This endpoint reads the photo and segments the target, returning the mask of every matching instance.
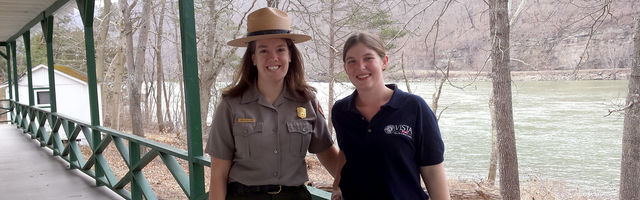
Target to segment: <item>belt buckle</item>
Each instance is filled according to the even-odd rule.
[[[282,189],[282,185],[278,185],[278,189],[277,191],[273,191],[267,192],[267,194],[274,195],[278,194],[280,193]]]

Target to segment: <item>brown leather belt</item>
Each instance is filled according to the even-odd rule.
[[[228,189],[231,190],[235,191],[239,193],[265,193],[273,195],[278,194],[283,191],[293,191],[302,189],[305,187],[304,185],[296,186],[271,185],[264,185],[250,186],[246,185],[236,182],[232,182],[228,184]]]

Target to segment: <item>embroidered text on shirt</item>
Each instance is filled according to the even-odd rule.
[[[406,125],[387,125],[386,127],[385,125],[384,132],[387,134],[397,134],[406,136],[412,139],[412,129],[410,126]]]

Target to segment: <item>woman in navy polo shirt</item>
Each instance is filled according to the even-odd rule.
[[[335,178],[333,199],[399,199],[403,200],[420,199],[428,199],[430,194],[432,199],[450,199],[443,163],[444,146],[434,114],[421,97],[401,91],[395,84],[385,85],[382,72],[387,68],[388,60],[382,43],[378,37],[367,33],[358,33],[349,37],[345,43],[343,50],[344,69],[351,82],[357,88],[352,94],[336,102],[332,110],[332,121],[335,128],[340,149],[340,160],[337,167],[339,175]],[[420,184],[420,175],[424,180],[429,195],[423,191]]]

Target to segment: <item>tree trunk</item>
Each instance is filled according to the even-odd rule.
[[[180,96],[180,103],[181,123],[182,129],[186,129],[186,116],[184,98],[184,90],[183,71],[182,67],[177,67],[179,71],[178,77]],[[178,66],[182,66],[181,57],[179,54],[176,54]],[[176,41],[179,41],[177,28],[177,24],[175,27],[175,37]],[[180,43],[176,42],[175,44],[176,46],[176,50],[180,52]],[[207,123],[202,123],[205,124]]]
[[[166,112],[168,122],[166,122],[166,125],[170,127],[167,128],[166,126],[167,132],[173,131],[174,127],[173,121],[171,116],[170,103],[170,97],[172,96],[171,93],[167,93],[166,86],[166,82],[165,84],[163,80],[162,88],[164,96]],[[172,88],[169,89],[173,89],[173,86]]]
[[[490,163],[488,176],[488,180],[491,185],[494,185],[495,183],[497,167],[498,149],[497,131],[496,124],[496,116],[494,104],[494,100],[493,93],[489,94],[491,95],[489,102],[489,109],[491,117],[491,131],[492,141],[490,157]]]
[[[634,42],[634,46],[632,66],[632,71],[629,78],[628,89],[628,95],[626,101],[623,136],[622,147],[622,154],[619,199],[640,199],[640,16],[636,17],[635,29],[635,33],[633,37]]]
[[[166,0],[160,0],[161,8],[159,14],[160,17],[156,26],[156,47],[155,49],[157,73],[156,86],[157,90],[156,91],[156,115],[158,126],[159,131],[163,132],[165,128],[164,123],[163,117],[164,117],[162,110],[162,98],[164,82],[164,78],[162,56],[163,30],[164,22],[164,18],[166,10],[165,4]],[[169,110],[166,111],[169,112]]]
[[[214,74],[214,68],[222,67],[219,65],[214,65],[215,54],[216,50],[216,42],[217,28],[218,16],[215,8],[216,6],[215,1],[208,1],[207,4],[210,19],[206,26],[210,29],[205,33],[204,48],[204,55],[202,59],[200,70],[201,70],[199,83],[201,88],[199,92],[201,105],[200,104],[201,116],[201,125],[203,136],[208,135],[209,131],[209,126],[207,126],[207,117],[209,114],[209,106],[211,98],[211,92],[212,86],[217,78],[217,74]]]
[[[139,30],[137,50],[134,61],[133,36],[133,31],[131,17],[130,18],[131,10],[127,1],[118,1],[123,14],[123,21],[125,28],[126,44],[126,48],[125,52],[127,57],[126,61],[129,74],[128,77],[129,103],[129,111],[131,118],[132,132],[136,135],[144,137],[140,104],[140,86],[142,82],[145,60],[144,58],[148,39],[149,21],[150,10],[151,8],[150,0],[145,0],[143,3],[143,10],[140,19],[142,22]]]
[[[520,199],[519,177],[515,136],[512,107],[511,80],[509,64],[510,57],[509,42],[509,37],[510,31],[507,7],[508,0],[491,0],[489,4],[490,16],[490,35],[492,48],[491,52],[492,64],[493,92],[496,121],[499,154],[500,192],[504,199]]]
[[[406,74],[406,72],[404,62],[404,50],[401,55],[401,66],[403,77],[405,81],[406,88],[408,93],[412,93],[412,92],[408,78]]]
[[[120,46],[118,52],[114,58],[112,66],[116,68],[113,77],[113,87],[111,93],[112,95],[108,98],[112,99],[108,102],[114,102],[110,106],[110,116],[112,116],[111,121],[111,126],[119,130],[119,113],[120,101],[122,94],[122,79],[124,71],[125,58],[122,46],[124,46],[124,38],[121,39],[122,43],[118,46]]]
[[[176,63],[178,71],[177,77],[178,77],[179,90],[180,108],[180,117],[181,117],[180,121],[180,125],[184,131],[185,128],[186,130],[186,116],[184,98],[184,93],[183,70],[181,66],[182,66],[181,55],[176,53]],[[173,22],[174,40],[175,48],[177,52],[181,52],[181,47],[180,42],[179,33],[178,29],[179,25],[177,20],[170,20]],[[172,6],[170,6],[176,8],[175,2],[171,2]],[[170,9],[173,14],[175,15],[175,9]],[[179,135],[180,131],[179,133],[178,131],[178,137]]]
[[[441,94],[443,86],[445,82],[448,78],[450,70],[452,63],[452,61],[449,61],[447,65],[446,70],[447,71],[443,72],[443,76],[440,80],[440,82],[438,88],[434,93],[432,96],[433,96],[432,107],[433,112],[436,116],[436,120],[439,121],[440,117],[440,114],[438,114],[439,105],[439,101]],[[446,108],[446,107],[439,112],[442,113]]]
[[[333,107],[335,96],[334,97],[335,71],[336,48],[335,45],[335,29],[334,14],[335,0],[330,0],[329,31],[329,65],[328,69],[329,87],[328,108],[327,112],[328,126],[329,131],[332,136],[334,131],[332,122],[331,117],[331,111]]]
[[[112,61],[111,66],[116,66],[113,70],[113,85],[111,89],[111,95],[107,98],[111,99],[107,102],[112,102],[109,113],[111,117],[111,127],[117,129],[115,130],[120,130],[120,109],[122,96],[122,79],[124,75],[124,71],[126,59],[125,52],[126,46],[126,38],[125,23],[120,23],[119,27],[120,33],[119,31],[118,42],[115,58]]]
[[[105,70],[106,63],[105,54],[105,49],[107,49],[106,41],[108,41],[108,32],[110,27],[111,17],[111,10],[112,4],[110,0],[103,0],[103,9],[101,14],[99,18],[102,19],[99,26],[99,31],[97,35],[96,41],[97,45],[96,52],[96,78],[98,83],[103,83],[99,85],[101,93],[101,100],[102,104],[101,113],[105,113],[109,104],[107,100],[114,99],[108,96],[111,96],[106,94],[112,93],[108,88],[104,82]],[[112,115],[111,118],[115,118]]]
[[[150,124],[152,117],[152,113],[153,106],[151,106],[153,101],[152,101],[154,97],[151,95],[154,90],[155,86],[155,83],[151,80],[146,80],[147,76],[143,75],[145,78],[144,82],[143,82],[145,86],[144,95],[144,108],[145,108],[143,113],[144,115],[143,126],[146,122],[146,124]],[[151,77],[155,76],[152,74],[155,72],[152,72]],[[152,68],[152,71],[155,71],[155,68]],[[151,79],[153,78],[148,78]]]

